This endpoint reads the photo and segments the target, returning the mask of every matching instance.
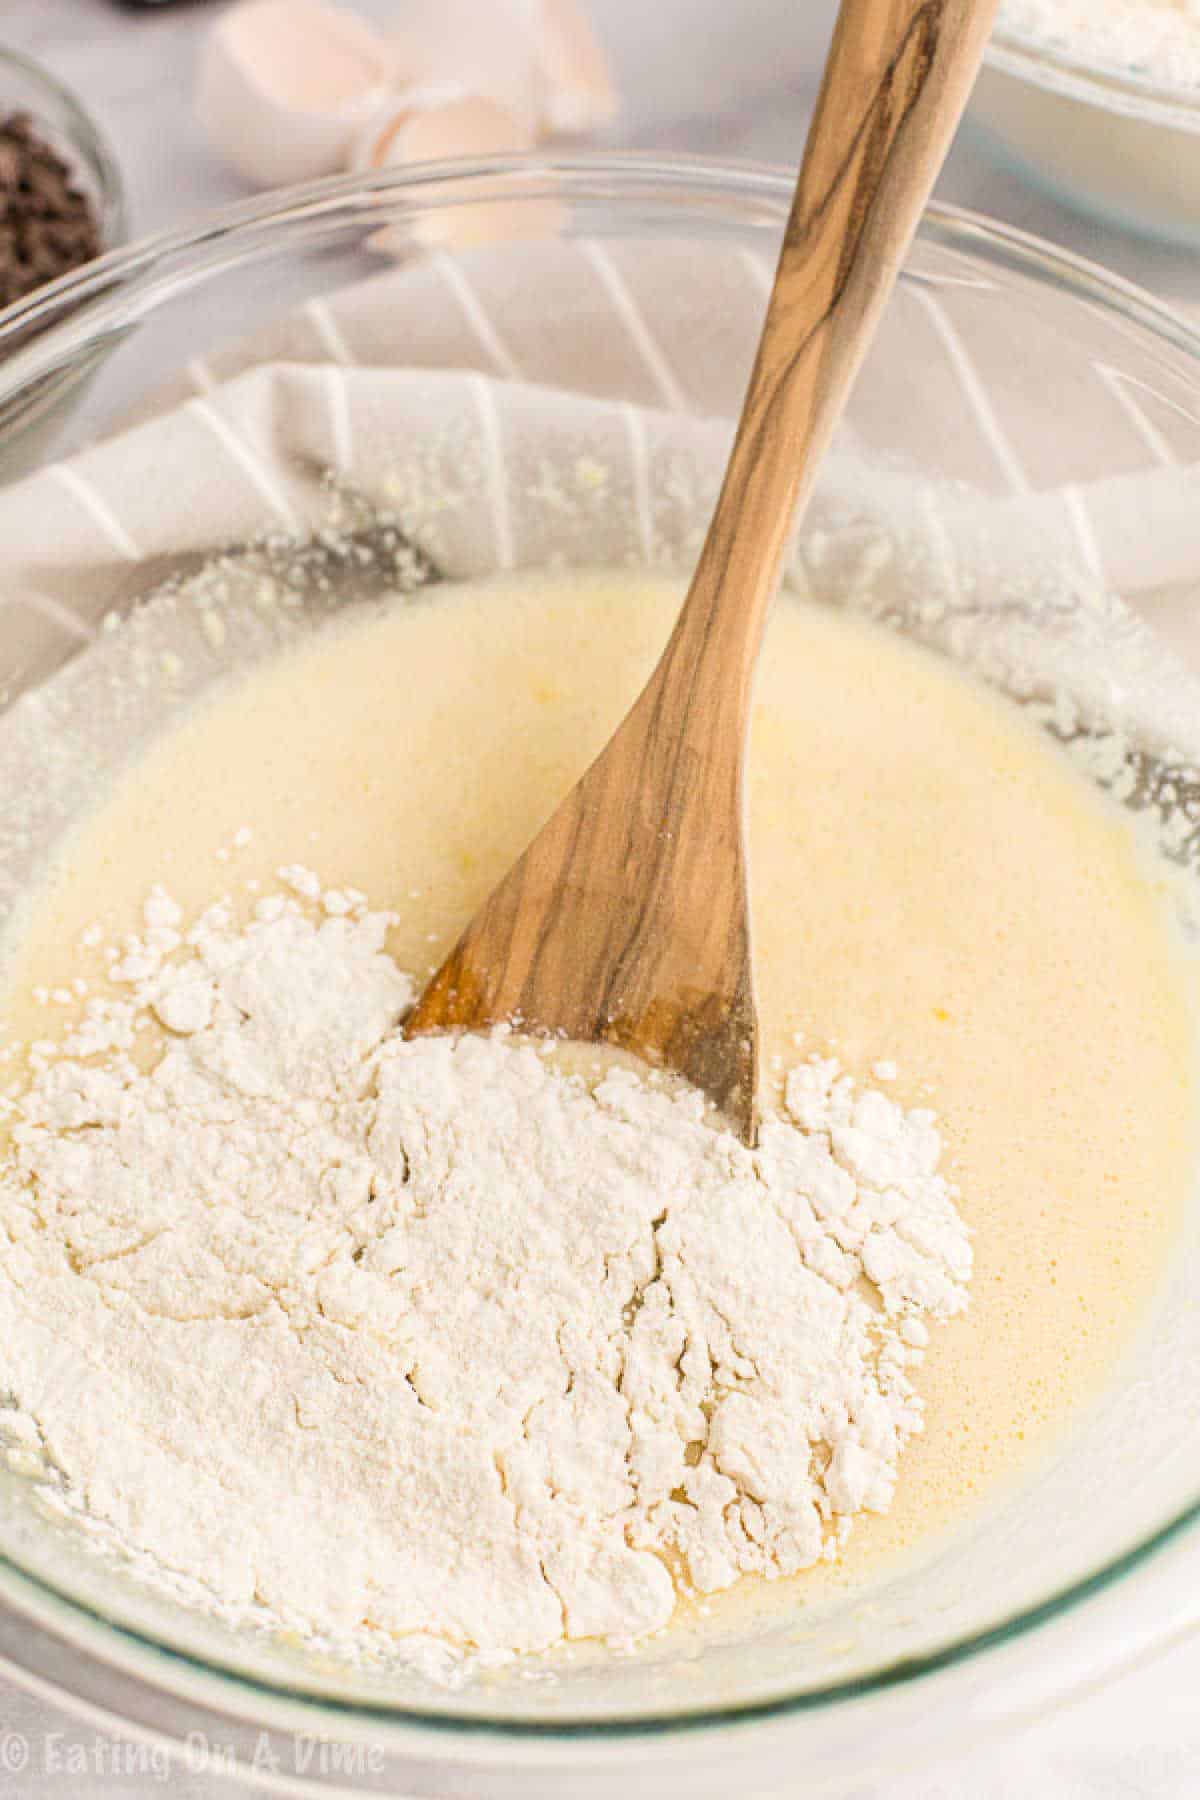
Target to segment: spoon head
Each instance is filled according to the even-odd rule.
[[[673,1071],[701,1091],[741,1141],[752,1147],[757,1136],[757,1023],[753,1005],[739,998],[730,1003],[698,990],[653,998],[639,1013],[624,1007],[598,1010],[593,1004],[576,1005],[560,991],[557,1005],[534,1012],[528,1004],[508,1005],[504,983],[492,983],[474,963],[471,934],[466,934],[434,975],[403,1027],[405,1037],[445,1032],[484,1031],[507,1024],[524,1033],[609,1046],[628,1052],[654,1067]]]
[[[486,902],[431,980],[404,1026],[406,1036],[449,1031],[485,1031],[505,1023],[525,1032],[614,1046],[680,1075],[703,1092],[746,1144],[754,1142],[759,1043],[751,964],[740,805],[713,809],[709,831],[678,830],[651,807],[655,789],[628,760],[630,745],[621,731]]]

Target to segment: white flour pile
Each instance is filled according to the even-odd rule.
[[[669,1621],[680,1582],[711,1593],[748,1571],[779,1577],[834,1554],[854,1513],[888,1507],[903,1446],[922,1421],[911,1377],[933,1322],[963,1308],[971,1263],[968,1235],[938,1170],[939,1137],[927,1112],[907,1112],[814,1059],[789,1074],[785,1114],[766,1121],[756,1153],[704,1123],[699,1100],[613,1071],[592,1091],[529,1048],[498,1039],[402,1041],[393,1030],[414,991],[383,950],[389,920],[297,868],[245,929],[217,905],[186,934],[177,907],[159,891],[111,971],[127,999],[91,999],[59,1052],[35,1048],[33,1081],[12,1103],[15,1157],[0,1194],[0,1433],[18,1462],[40,1456],[59,1498],[168,1570],[201,1584],[210,1604],[330,1640],[399,1635],[414,1652],[436,1640],[495,1660],[587,1635],[626,1641]]]
[[[1084,63],[1139,74],[1167,87],[1200,87],[1200,0],[1005,0],[1000,14],[1003,25],[1019,34],[1059,50]]]

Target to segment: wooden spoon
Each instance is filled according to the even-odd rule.
[[[508,1021],[525,1031],[612,1044],[680,1073],[710,1096],[748,1143],[755,1136],[758,1047],[747,890],[743,776],[753,671],[797,505],[806,496],[959,120],[988,35],[996,0],[843,0],[744,406],[717,506],[685,604],[659,666],[611,741],[474,918],[406,1021],[405,1034],[484,1029]]]

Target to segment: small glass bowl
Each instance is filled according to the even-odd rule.
[[[11,50],[0,48],[0,118],[15,112],[27,112],[46,139],[68,163],[95,208],[103,250],[111,250],[124,240],[126,228],[125,194],[117,164],[110,145],[76,96],[36,63]]]
[[[996,29],[971,105],[969,120],[997,159],[1058,200],[1102,224],[1192,249],[1200,247],[1200,91],[1163,86],[1141,72],[1087,63],[1066,48],[1030,38],[1001,25]]]
[[[123,244],[127,228],[125,193],[117,162],[106,139],[75,95],[36,63],[14,51],[0,48],[0,119],[14,113],[27,113],[44,139],[61,156],[92,203],[96,215],[103,252],[107,253]],[[23,312],[50,290],[76,279],[78,269],[43,285],[9,307],[0,309],[0,327],[9,348],[25,341],[37,326],[19,323]],[[66,407],[47,407],[40,430],[31,431],[30,451],[38,452],[66,418]],[[14,468],[0,451],[0,481],[10,478],[23,464]]]

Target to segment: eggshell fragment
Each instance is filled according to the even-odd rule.
[[[432,7],[423,0],[404,0],[387,35],[400,67],[423,84],[448,85],[495,100],[531,130],[536,127],[538,105],[529,22],[530,0],[439,0]]]
[[[499,102],[453,83],[415,89],[396,94],[356,139],[351,158],[350,168],[360,171],[446,158],[523,151],[533,147],[533,129],[521,116]]]
[[[534,136],[530,122],[492,98],[466,91],[453,83],[397,94],[361,134],[353,151],[352,168],[363,171],[406,166],[429,161],[525,151],[532,147]],[[492,181],[495,196],[475,204],[456,204],[442,212],[436,209],[439,183],[422,191],[431,208],[408,229],[386,228],[370,239],[372,248],[397,256],[417,244],[464,245],[545,232],[557,227],[562,212],[556,202],[506,199],[502,174]]]
[[[540,0],[541,26],[538,65],[541,93],[541,116],[544,129],[568,133],[581,133],[612,121],[618,106],[607,61],[587,19],[574,0]]]
[[[471,92],[494,99],[537,131],[581,132],[609,122],[616,111],[615,94],[604,55],[577,0],[439,0],[432,7],[423,0],[405,0],[398,23],[391,27],[388,38],[402,66],[430,82],[455,82]]]
[[[379,108],[395,75],[395,56],[389,45],[358,17],[320,0],[243,0],[221,16],[207,38],[200,66],[196,98],[197,114],[212,143],[241,174],[254,184],[271,187],[315,178],[342,170],[357,132]]]

